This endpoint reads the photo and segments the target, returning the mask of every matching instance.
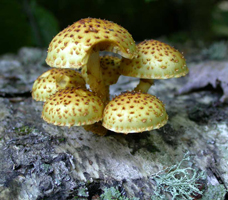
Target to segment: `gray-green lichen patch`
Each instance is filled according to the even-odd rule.
[[[215,42],[210,45],[209,47],[205,48],[202,50],[202,54],[205,58],[213,60],[224,60],[228,58],[227,56],[228,54],[228,42],[226,41],[218,41],[220,42]]]
[[[186,199],[192,200],[196,198],[197,197],[202,197],[205,187],[206,173],[203,171],[197,170],[192,167],[186,166],[184,168],[184,162],[189,162],[191,159],[191,157],[188,152],[184,155],[184,157],[180,162],[161,171],[151,176],[151,181],[155,182],[154,183],[155,189],[154,194],[161,199],[166,199],[169,194],[173,200],[178,198],[183,199],[188,198]]]
[[[0,109],[1,107],[0,112],[0,121],[2,121],[11,115],[10,110],[9,106],[10,108],[9,101],[7,99],[1,98],[0,99]]]

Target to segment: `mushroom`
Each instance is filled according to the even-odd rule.
[[[159,99],[152,95],[140,92],[133,91],[131,92],[127,92],[123,93],[116,97],[107,104],[104,110],[103,119],[103,126],[108,129],[118,133],[125,133],[123,134],[148,131],[153,129],[157,129],[165,125],[168,119],[168,116],[166,112],[164,104]]]
[[[83,66],[87,65],[86,69],[88,77],[88,82],[87,82],[90,86],[90,88],[100,96],[103,101],[106,101],[107,97],[106,87],[105,86],[100,68],[99,51],[110,51],[119,54],[124,57],[130,59],[136,56],[136,46],[134,41],[132,37],[128,31],[119,25],[110,21],[92,18],[86,18],[80,20],[69,26],[62,31],[56,36],[54,37],[49,46],[48,50],[48,54],[46,60],[47,64],[53,67],[66,68],[75,68],[79,69]]]
[[[103,79],[104,84],[106,88],[106,93],[107,97],[106,97],[109,101],[109,86],[114,84],[117,82],[120,75],[119,71],[119,67],[121,62],[121,58],[109,55],[103,55],[105,56],[100,56],[100,68]],[[88,76],[86,71],[86,67],[87,66],[83,67],[82,72],[81,70],[83,78],[88,82]]]
[[[122,60],[118,57],[107,55],[103,55],[105,56],[100,56],[100,67],[103,78],[104,83],[106,87],[106,90],[107,100],[109,100],[109,86],[116,83],[117,82],[120,75],[119,70],[119,66],[121,61]],[[107,129],[102,126],[102,122],[101,121],[99,122],[95,122],[97,123],[91,125],[87,125],[83,126],[85,130],[90,131],[91,131],[96,134],[102,136],[106,135],[107,131]],[[82,70],[82,75],[84,79],[88,81],[88,77],[86,71],[86,65]]]
[[[76,126],[87,125],[92,124],[101,120],[102,118],[104,106],[100,98],[90,91],[86,89],[78,88],[69,88],[67,89],[63,89],[59,90],[48,99],[44,104],[42,114],[42,118],[49,123],[60,126],[69,126],[67,127]]]
[[[138,51],[138,56],[132,60],[123,58],[120,66],[120,74],[128,76],[137,77],[141,79],[138,85],[134,90],[137,91],[141,91],[146,93],[153,84],[153,79],[160,79],[177,78],[186,75],[189,71],[186,65],[186,62],[183,55],[178,51],[169,45],[159,41],[155,40],[145,40],[137,45]]]
[[[50,96],[50,95],[54,94],[57,90],[62,89],[76,87],[86,88],[85,83],[86,85],[85,81],[79,72],[77,72],[71,69],[59,69],[53,68],[43,73],[42,75],[37,78],[33,85],[32,90],[32,98],[38,101],[43,101],[45,102]]]

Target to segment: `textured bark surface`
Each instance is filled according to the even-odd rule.
[[[0,58],[0,151],[0,199],[73,199],[78,196],[82,199],[90,199],[100,194],[105,187],[118,186],[123,194],[130,198],[134,196],[143,199],[150,199],[153,194],[154,186],[149,178],[155,173],[179,162],[187,151],[194,155],[187,165],[201,170],[205,170],[207,175],[207,185],[215,185],[219,184],[228,187],[228,103],[220,103],[219,100],[223,94],[221,90],[204,89],[183,95],[176,95],[180,89],[186,84],[188,78],[184,78],[156,81],[154,86],[148,92],[155,95],[166,104],[166,109],[169,116],[168,124],[161,129],[148,132],[126,135],[109,132],[106,136],[102,137],[86,131],[81,127],[59,127],[46,123],[40,118],[43,103],[32,100],[30,93],[34,80],[45,71],[50,68],[44,65],[45,52],[38,49],[23,48],[17,55],[5,55]],[[121,91],[132,90],[138,83],[138,79],[121,76],[116,85],[111,86],[111,96],[118,95]],[[209,60],[206,65],[211,65]]]
[[[223,91],[223,95],[220,99],[221,103],[222,102],[228,101],[228,78],[227,80],[228,74],[228,62],[226,61],[207,61],[201,63],[192,65],[190,66],[191,70],[188,79],[187,83],[181,88],[180,87],[179,93],[181,94],[189,92],[193,90],[195,90],[206,87],[206,86],[210,85],[214,88],[220,87]]]

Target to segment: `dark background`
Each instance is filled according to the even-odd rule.
[[[31,46],[47,48],[50,41],[58,32],[74,22],[82,18],[91,17],[106,19],[117,23],[125,28],[132,34],[135,41],[141,41],[145,39],[157,38],[161,37],[173,42],[180,43],[193,42],[196,46],[200,42],[209,43],[216,40],[227,40],[228,36],[228,1],[214,0],[113,0],[115,1],[107,0],[1,0],[0,7],[0,48],[0,54],[17,52],[20,47],[25,46]]]

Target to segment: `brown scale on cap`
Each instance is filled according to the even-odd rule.
[[[160,79],[177,78],[186,75],[189,71],[186,65],[185,57],[178,51],[169,45],[159,41],[155,40],[147,40],[142,42],[137,45],[138,49],[138,56],[131,60],[123,58],[120,67],[120,74],[128,76],[136,77],[140,78],[140,84],[134,89],[137,91],[147,92],[153,83],[153,79]]]
[[[123,59],[121,65],[121,74],[129,76],[137,77],[147,79],[166,79],[175,77],[176,78],[186,75],[189,71],[186,65],[186,62],[183,55],[178,51],[169,45],[159,41],[155,40],[147,40],[142,42],[137,45],[138,49],[138,56],[131,60],[127,59]]]
[[[46,60],[47,64],[53,67],[62,68],[80,68],[83,66],[87,65],[87,71],[88,79],[87,84],[89,84],[92,91],[94,91],[104,102],[108,102],[108,94],[106,85],[104,83],[100,68],[99,55],[99,51],[109,51],[117,53],[126,58],[131,59],[137,55],[135,43],[130,33],[125,29],[121,26],[115,23],[105,20],[98,19],[92,18],[85,18],[87,19],[82,19],[69,26],[62,31],[56,36],[54,37],[49,46],[48,50],[48,54]]]
[[[121,26],[117,24],[110,21],[92,18],[85,18],[87,19],[82,19],[69,26],[62,31],[54,37],[49,46],[48,50],[48,54],[46,60],[47,64],[53,67],[68,68],[79,68],[87,63],[89,56],[89,54],[92,49],[98,51],[111,51],[119,54],[129,59],[133,58],[136,54],[136,48],[135,43],[132,37],[128,31]]]
[[[70,69],[58,69],[54,68],[52,69],[47,71],[37,78],[33,85],[32,92],[32,98],[38,101],[45,101],[53,94],[58,90],[67,88],[78,87],[86,88],[85,84],[86,84],[84,79],[83,78],[80,73]]]
[[[139,92],[125,92],[115,98],[109,102],[105,108],[103,116],[103,126],[108,129],[120,133],[126,133],[124,134],[130,133],[148,131],[153,129],[157,129],[165,125],[168,119],[168,116],[166,112],[164,104],[158,99],[152,95]]]
[[[63,126],[67,126],[69,127],[74,126],[89,125],[99,121],[103,118],[102,117],[104,106],[100,98],[95,95],[94,93],[89,91],[85,89],[77,88],[72,88],[68,89],[63,89],[58,91],[54,94],[45,102],[42,113],[42,118],[49,123],[56,125]]]

